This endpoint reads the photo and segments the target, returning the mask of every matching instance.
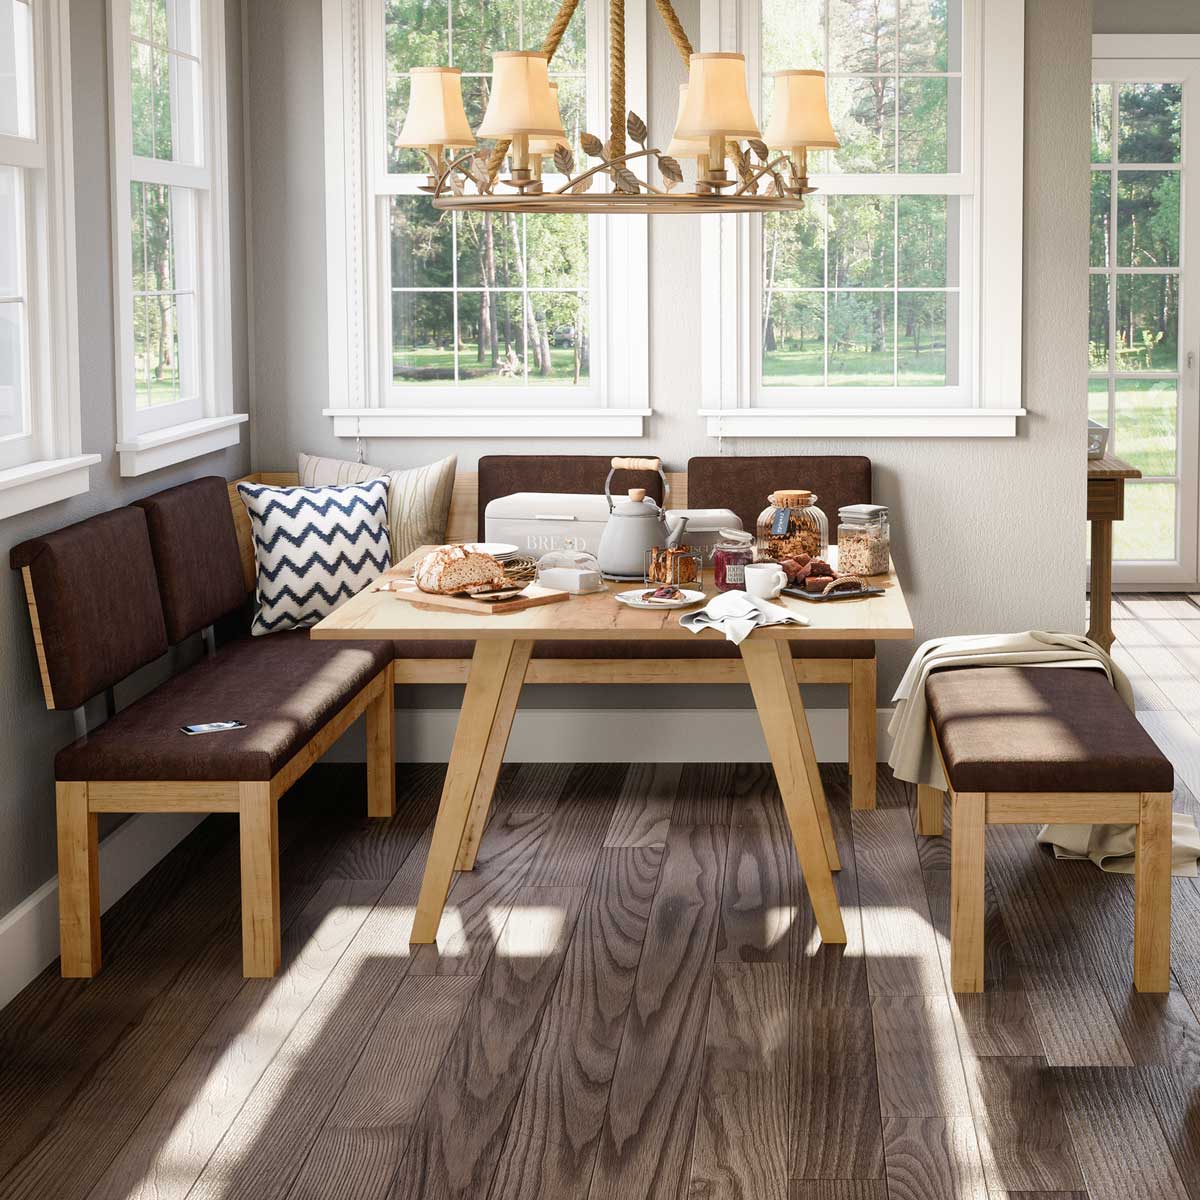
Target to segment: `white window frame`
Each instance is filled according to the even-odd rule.
[[[968,253],[960,256],[961,334],[966,344],[957,385],[938,388],[763,388],[761,384],[761,217],[726,216],[704,222],[702,253],[702,414],[710,437],[1015,437],[1017,418],[1024,415],[1021,379],[1023,163],[1024,0],[963,0],[963,140],[960,172],[940,176],[898,175],[889,178],[888,191],[898,195],[954,192],[963,197]],[[749,91],[757,109],[761,71],[761,0],[702,0],[701,44],[705,50],[741,50],[746,54]],[[814,175],[811,180],[823,195],[870,191],[853,175]]]
[[[78,495],[89,490],[89,468],[101,461],[101,455],[82,453],[81,435],[76,298],[73,145],[71,118],[69,0],[32,0],[35,115],[34,137],[0,135],[0,162],[22,168],[24,176],[26,241],[27,372],[28,408],[25,432],[3,439],[5,464],[0,471],[0,519]]]
[[[642,437],[649,408],[648,226],[646,216],[589,217],[589,296],[593,317],[589,383],[576,388],[547,385],[460,388],[395,384],[391,370],[389,204],[391,195],[409,192],[424,178],[386,174],[385,153],[384,0],[323,0],[323,23],[329,368],[329,406],[322,411],[333,420],[335,436],[350,438],[429,437]],[[594,130],[607,127],[607,6],[604,0],[585,0],[577,19],[587,20],[588,123]],[[626,14],[627,107],[646,114],[646,11],[635,4]],[[540,46],[541,30],[525,40]]]
[[[249,414],[233,412],[233,390],[224,0],[194,0],[200,6],[203,131],[202,164],[195,165],[134,156],[132,142],[130,0],[109,0],[110,119],[113,154],[112,189],[118,441],[121,476],[136,476],[237,444]],[[131,204],[130,189],[134,181],[192,189],[196,206],[196,316],[199,368],[198,396],[148,411],[137,409],[134,358]]]

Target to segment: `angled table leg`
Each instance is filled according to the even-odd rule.
[[[812,780],[816,775],[816,760],[786,641],[749,636],[740,647],[815,917],[823,942],[845,944],[846,936],[830,868],[824,829],[828,827],[828,812],[822,824],[823,795],[813,787]]]
[[[411,939],[411,943],[434,943],[473,800],[497,717],[500,713],[505,682],[520,643],[511,639],[486,639],[476,643],[435,824],[432,843],[422,883]]]
[[[503,682],[499,704],[470,807],[456,863],[456,869],[460,871],[474,870],[479,844],[487,820],[534,643],[522,642],[516,645]]]

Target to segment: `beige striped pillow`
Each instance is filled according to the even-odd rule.
[[[456,455],[425,466],[403,469],[388,470],[366,464],[299,453],[299,483],[303,486],[359,483],[384,476],[388,477],[388,525],[393,563],[398,562],[422,545],[436,545],[444,543],[456,469]]]

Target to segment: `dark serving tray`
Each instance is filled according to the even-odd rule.
[[[783,588],[782,594],[812,602],[824,602],[856,599],[886,594],[883,588],[868,588],[857,591],[834,592],[827,594],[816,594],[792,587]]]

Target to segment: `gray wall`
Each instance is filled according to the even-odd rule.
[[[116,437],[112,284],[106,5],[100,0],[73,0],[70,12],[74,133],[75,191],[83,450],[103,454],[103,461],[91,469],[91,490],[85,495],[0,522],[0,550],[6,563],[10,546],[19,542],[204,473],[235,477],[249,469],[249,445],[244,434],[241,446],[134,479],[122,480],[114,447]],[[5,570],[2,582],[4,618],[0,631],[0,761],[4,766],[0,795],[0,916],[55,874],[53,758],[56,751],[74,737],[71,714],[48,713],[44,706],[19,574]],[[249,391],[246,330],[243,177],[241,0],[226,0],[229,105],[235,410],[246,411]],[[123,688],[122,699],[132,694],[142,681],[132,680]],[[161,674],[171,664],[163,663],[145,674]]]
[[[1027,126],[1025,212],[1025,405],[1030,411],[1017,438],[1004,440],[777,440],[724,442],[722,453],[866,453],[875,463],[877,499],[894,509],[894,551],[906,581],[920,638],[963,631],[1041,627],[1081,628],[1083,616],[1084,484],[1081,438],[1085,407],[1084,359],[1072,349],[1086,342],[1087,129],[1063,115],[1084,111],[1090,78],[1091,0],[1027,4]],[[351,457],[354,444],[336,438],[321,411],[326,402],[320,59],[320,0],[261,0],[250,9],[249,39],[255,298],[255,465],[265,469],[293,469],[299,449]],[[659,452],[671,467],[684,468],[689,456],[719,452],[697,415],[699,388],[698,217],[655,217],[650,232],[652,418],[645,442],[561,441],[380,440],[367,445],[368,460],[384,465],[416,464],[454,451],[468,470],[481,454],[507,448],[514,452]],[[680,68],[673,46],[650,6],[651,128],[671,128]],[[886,699],[912,647],[883,647],[881,696]],[[579,704],[630,703],[613,688],[594,696],[571,695]],[[687,27],[698,27],[698,0],[677,5]],[[528,703],[560,703],[552,689],[532,689]],[[714,690],[719,703],[729,703],[736,688]]]
[[[1100,34],[1200,34],[1200,0],[1095,0],[1093,32]]]

